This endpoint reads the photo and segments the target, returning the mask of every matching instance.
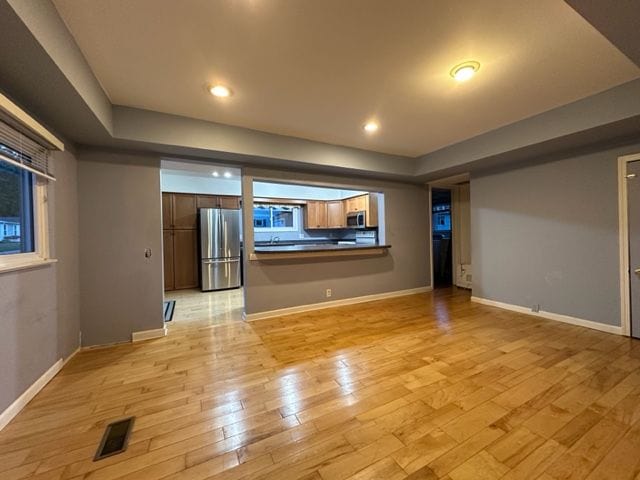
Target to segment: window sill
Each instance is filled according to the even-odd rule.
[[[0,274],[22,270],[31,269],[47,266],[52,264],[57,263],[58,259],[43,259],[40,258],[36,259],[21,259],[18,261],[9,261],[5,263],[0,263]]]

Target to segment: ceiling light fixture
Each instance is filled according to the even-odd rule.
[[[223,85],[218,84],[213,86],[212,85],[209,89],[209,90],[212,95],[216,97],[223,98],[229,97],[232,95],[232,91],[227,87]]]
[[[216,171],[215,170],[212,174],[212,176],[217,177],[219,176],[219,173]]]
[[[364,131],[368,133],[372,133],[376,132],[379,128],[379,125],[375,122],[372,121],[367,123],[363,126]]]
[[[464,82],[472,78],[479,69],[481,65],[475,61],[469,61],[458,65],[453,68],[450,73],[455,80],[459,82]]]
[[[232,176],[230,172],[225,172],[224,175],[225,178],[231,178],[231,176]]]

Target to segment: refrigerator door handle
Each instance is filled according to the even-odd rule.
[[[214,260],[205,260],[204,259],[203,264],[210,264],[229,263],[233,263],[238,261],[240,259],[236,258],[233,258],[235,259]]]

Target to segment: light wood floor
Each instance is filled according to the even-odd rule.
[[[620,337],[471,303],[467,293],[448,290],[254,322],[230,321],[219,325],[175,323],[167,338],[79,353],[0,435],[0,476],[3,480],[24,478],[55,479],[286,479],[327,480],[474,479],[640,479],[640,342]],[[91,461],[106,422],[128,415],[137,417],[128,452],[97,462]]]
[[[243,288],[206,292],[196,289],[180,290],[165,292],[165,300],[175,300],[176,304],[172,321],[167,325],[184,324],[188,326],[193,326],[193,322],[197,322],[200,326],[209,325],[217,325],[242,320],[244,305]]]

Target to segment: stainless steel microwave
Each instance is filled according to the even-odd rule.
[[[365,219],[365,211],[359,211],[357,212],[351,212],[347,214],[347,228],[365,228],[366,224]]]

